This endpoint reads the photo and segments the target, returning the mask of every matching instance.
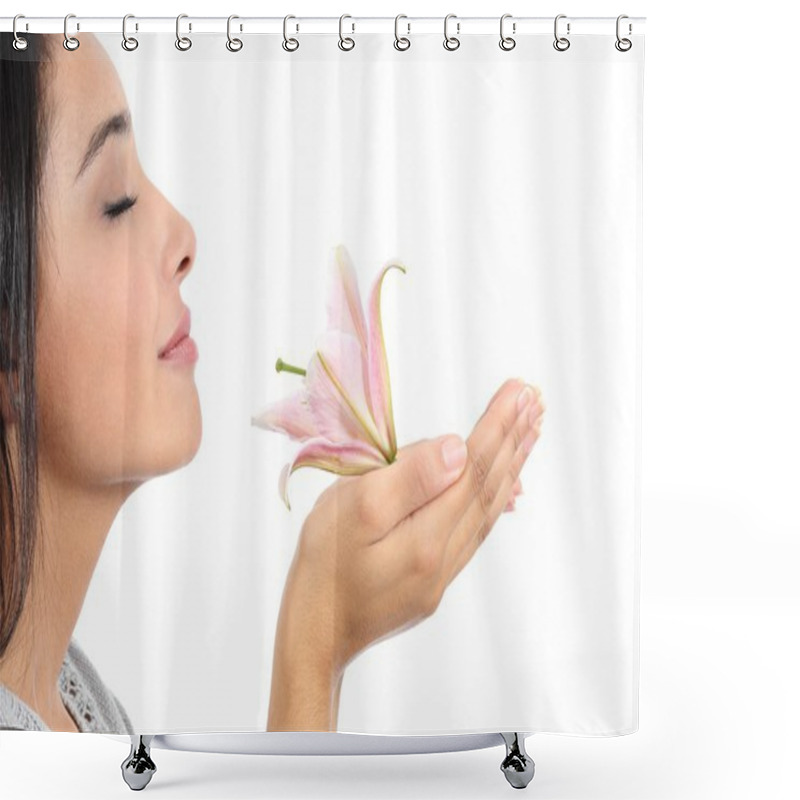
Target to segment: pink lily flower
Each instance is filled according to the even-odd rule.
[[[380,294],[383,277],[389,269],[396,267],[406,273],[406,267],[400,263],[386,262],[373,282],[369,299],[369,327],[362,307],[356,275],[346,248],[340,245],[333,249],[331,264],[332,279],[327,304],[328,329],[319,336],[306,370],[277,359],[276,370],[303,375],[303,386],[293,394],[272,404],[250,419],[252,424],[265,429],[285,433],[291,438],[305,443],[291,462],[284,466],[280,474],[279,493],[287,507],[291,509],[288,496],[288,478],[296,470],[304,466],[315,467],[342,475],[358,475],[393,462],[398,451],[393,416],[389,374],[380,315]]]

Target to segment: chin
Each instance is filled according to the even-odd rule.
[[[151,454],[155,454],[156,458],[151,470],[152,474],[165,474],[181,468],[191,462],[195,457],[199,449],[202,438],[202,417],[198,401],[169,426],[167,430],[156,432],[154,436],[155,442],[152,447]]]
[[[185,429],[182,444],[182,456],[180,466],[187,464],[193,460],[199,449],[202,438],[202,416],[198,400],[195,405],[194,412],[185,418]]]

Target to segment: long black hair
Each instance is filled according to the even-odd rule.
[[[48,115],[45,92],[50,35],[24,33],[28,46],[24,51],[13,48],[13,33],[0,32],[0,583],[0,661],[5,654],[19,621],[30,585],[39,531],[37,405],[34,375],[39,233],[42,227],[41,192],[44,153],[47,145]],[[12,436],[17,455],[16,464],[11,457]]]

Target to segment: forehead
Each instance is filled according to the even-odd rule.
[[[48,103],[52,111],[51,152],[60,156],[60,168],[67,167],[74,172],[78,167],[89,140],[97,125],[113,113],[124,111],[127,107],[127,101],[117,72],[105,49],[93,35],[85,34],[80,37],[81,44],[77,51],[67,51],[58,41],[53,44],[48,85]]]

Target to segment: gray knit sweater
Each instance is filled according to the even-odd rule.
[[[59,687],[64,704],[81,732],[92,732],[118,734],[131,734],[135,732],[126,711],[111,690],[104,684],[96,670],[74,638],[70,642],[59,676]],[[34,711],[7,687],[0,683],[0,730],[25,730],[46,731],[51,730]]]

